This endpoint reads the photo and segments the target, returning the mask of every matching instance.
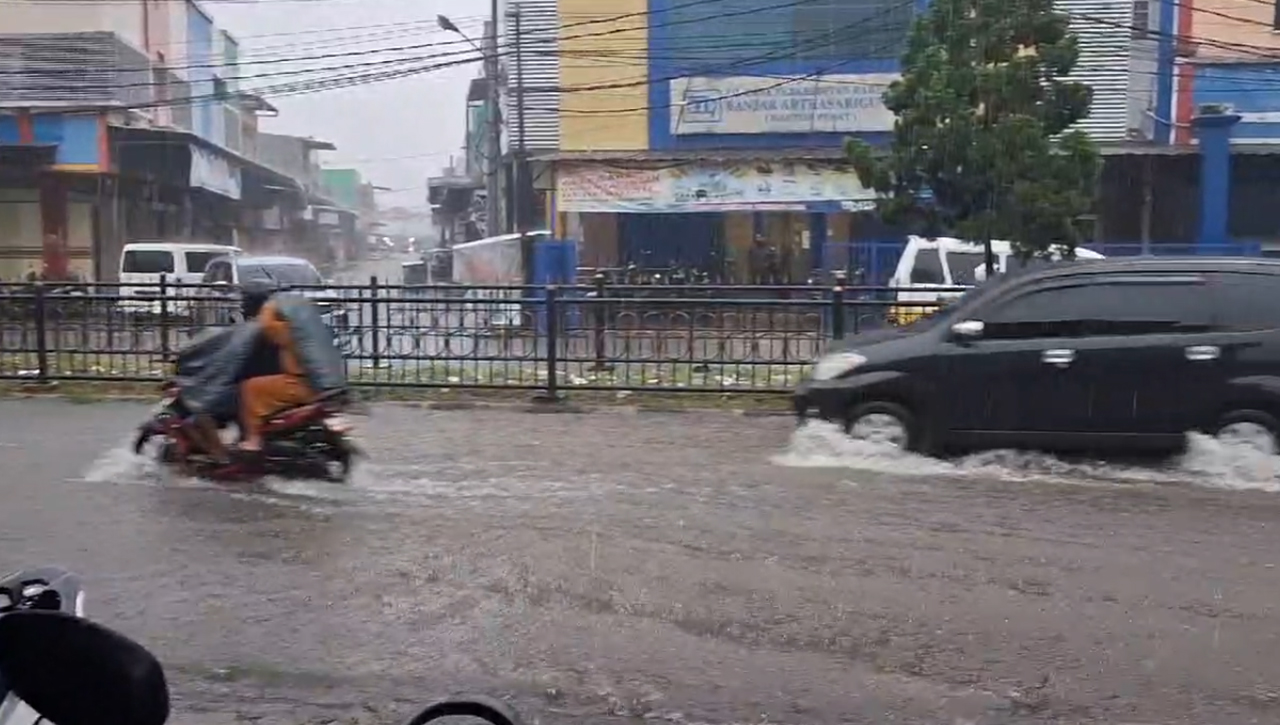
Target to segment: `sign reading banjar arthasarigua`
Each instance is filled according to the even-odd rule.
[[[898,73],[831,75],[811,78],[747,77],[693,77],[671,80],[670,132],[675,135],[709,134],[834,133],[886,132],[893,129],[894,115],[884,105],[883,94],[891,82],[901,77]]]

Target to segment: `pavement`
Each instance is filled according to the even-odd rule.
[[[452,412],[383,405],[359,425],[370,454],[350,485],[280,482],[253,488],[222,487],[170,478],[126,452],[129,427],[147,413],[142,404],[0,400],[0,571],[43,563],[67,566],[86,577],[90,615],[146,644],[168,668],[178,725],[400,723],[430,699],[462,690],[510,698],[533,724],[608,722],[977,725],[1064,723],[1237,725],[1280,722],[1279,571],[1280,466],[1207,449],[1165,468],[1114,468],[997,453],[948,464],[855,446],[825,428],[795,432],[789,419],[713,413],[651,414],[620,411],[544,414],[488,409]]]

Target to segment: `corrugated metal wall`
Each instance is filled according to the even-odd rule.
[[[1123,141],[1128,135],[1129,120],[1130,56],[1133,2],[1120,0],[1059,0],[1054,6],[1071,17],[1070,28],[1078,37],[1080,55],[1072,78],[1093,87],[1093,100],[1089,117],[1078,126],[1098,141]]]
[[[506,15],[500,27],[500,43],[508,92],[503,100],[503,116],[507,121],[509,147],[513,147],[517,116],[515,112],[513,94],[518,76],[523,79],[525,144],[530,151],[550,151],[558,149],[560,144],[559,97],[560,70],[558,40],[560,23],[556,0],[506,0]],[[517,74],[513,15],[518,10],[520,17],[520,66]]]
[[[140,89],[119,88],[124,83],[145,83],[148,77],[133,78],[129,69],[119,69],[120,58],[126,55],[115,35],[108,32],[89,32],[85,33],[0,34],[0,101],[10,105],[51,103],[68,104],[105,105],[124,100],[121,96]],[[150,91],[145,85],[139,90]]]

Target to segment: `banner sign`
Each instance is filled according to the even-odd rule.
[[[756,161],[747,163],[701,164],[655,169],[630,169],[583,166],[562,168],[557,174],[557,209],[568,212],[652,212],[657,213],[780,210],[803,210],[809,204],[873,201],[876,193],[863,187],[851,168],[803,162],[772,162]]]
[[[214,153],[193,145],[189,145],[191,156],[189,183],[191,187],[202,188],[238,201],[241,197],[241,179],[240,168],[234,165],[226,159]]]
[[[810,78],[760,77],[688,77],[670,81],[670,128],[673,135],[712,134],[860,133],[892,131],[895,117],[884,105],[883,95],[889,84],[901,77],[895,73],[831,75]]]

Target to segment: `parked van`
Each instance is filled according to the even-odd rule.
[[[889,323],[899,325],[908,324],[963,294],[962,288],[971,288],[985,279],[985,252],[982,244],[947,237],[929,238],[910,236],[890,283],[895,290],[895,300],[902,304],[889,308]],[[1056,250],[1048,260],[1030,260],[1025,262],[1015,257],[1010,241],[992,240],[992,247],[997,273],[1007,272],[1010,268],[1018,269],[1062,259]],[[1076,248],[1076,259],[1103,259],[1103,255],[1084,248]]]
[[[161,277],[174,284],[192,284],[200,282],[209,263],[217,257],[239,254],[240,250],[234,246],[196,243],[136,242],[125,245],[121,255],[119,272],[121,307],[130,311],[158,313]],[[194,297],[194,290],[180,290],[175,288],[168,295],[174,300],[170,311],[182,315],[190,306],[189,298]]]

